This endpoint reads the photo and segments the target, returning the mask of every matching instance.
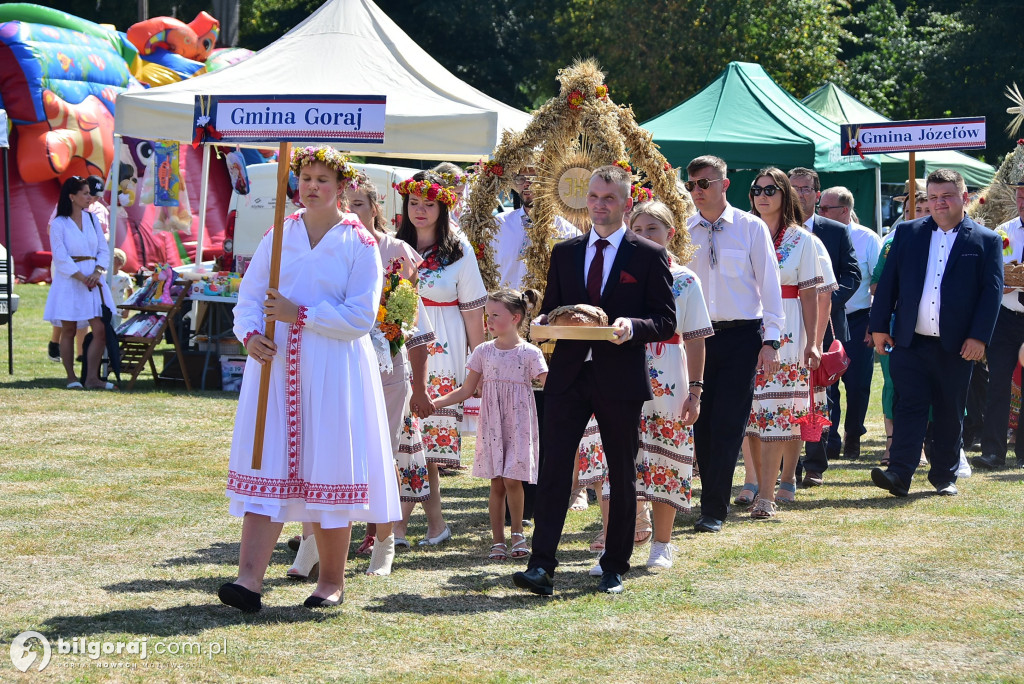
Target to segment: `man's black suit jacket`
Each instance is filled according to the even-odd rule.
[[[845,310],[846,303],[858,289],[862,276],[848,227],[836,221],[815,214],[813,221],[813,232],[823,243],[830,257],[832,267],[839,289],[833,292],[831,300],[831,319],[835,332],[835,337],[842,342],[849,341],[849,332]],[[830,332],[826,330],[826,341],[831,339]]]
[[[600,306],[607,313],[610,323],[619,318],[631,318],[633,329],[632,339],[620,345],[605,341],[559,340],[556,345],[545,386],[545,394],[562,394],[573,384],[583,367],[587,354],[591,350],[598,390],[610,398],[645,401],[653,397],[647,369],[645,343],[670,340],[676,329],[675,309],[668,255],[664,248],[627,230],[616,253],[609,276],[602,293]],[[541,310],[544,315],[561,305],[589,304],[584,273],[585,257],[590,235],[586,233],[559,243],[552,250],[546,290]]]

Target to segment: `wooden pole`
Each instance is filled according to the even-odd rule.
[[[916,218],[916,152],[909,152],[908,190],[907,219],[912,220]]]
[[[290,143],[280,142],[278,158],[277,190],[269,281],[268,287],[276,289],[279,285],[284,213],[286,207],[290,160]],[[261,372],[251,466],[253,470],[261,470],[272,361],[262,364]],[[266,326],[265,336],[273,342],[276,324],[271,323]]]

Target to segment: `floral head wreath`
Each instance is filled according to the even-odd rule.
[[[443,180],[446,187],[453,188],[466,183],[469,177],[465,174],[455,173],[433,172]]]
[[[325,146],[314,147],[308,146],[294,149],[291,156],[290,167],[292,172],[298,175],[302,166],[309,165],[315,162],[319,162],[338,172],[342,178],[355,179],[359,171],[347,163],[349,159],[333,148]]]
[[[401,195],[406,196],[412,194],[416,195],[428,201],[434,201],[439,202],[447,206],[449,210],[455,206],[458,200],[456,193],[451,189],[442,185],[424,180],[418,181],[411,179],[392,185]]]

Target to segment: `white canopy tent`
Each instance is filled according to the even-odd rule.
[[[194,130],[194,108],[196,95],[311,95],[320,94],[387,95],[384,144],[345,144],[345,152],[375,156],[458,161],[476,161],[491,154],[503,129],[523,130],[531,117],[488,96],[457,78],[417,45],[370,0],[330,0],[294,29],[244,62],[189,80],[117,97],[114,135],[191,143]],[[204,145],[203,182],[200,199],[198,262],[205,230],[206,180],[209,168],[209,147]]]

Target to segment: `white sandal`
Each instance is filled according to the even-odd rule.
[[[292,579],[302,580],[310,579],[316,574],[318,574],[319,556],[315,536],[311,534],[303,539],[300,544],[296,557],[292,565],[287,572],[287,576]]]
[[[376,538],[372,550],[369,567],[366,572],[367,575],[376,576],[386,576],[391,574],[393,561],[395,554],[395,538],[393,534],[384,539]]]

